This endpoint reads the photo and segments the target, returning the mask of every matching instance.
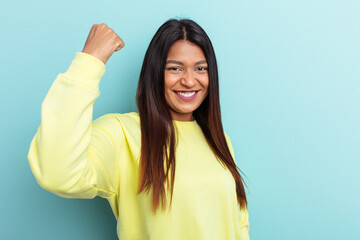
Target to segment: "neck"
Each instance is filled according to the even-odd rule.
[[[179,113],[171,111],[171,116],[173,120],[182,121],[194,121],[194,118],[192,112],[191,113],[187,113],[183,114],[184,113]]]

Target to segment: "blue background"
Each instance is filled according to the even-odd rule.
[[[92,24],[107,23],[126,43],[125,48],[115,53],[106,64],[106,71],[100,84],[100,95],[94,106],[94,119],[106,113],[136,111],[135,94],[139,73],[146,48],[158,27],[170,17],[185,17],[194,19],[205,29],[213,42],[219,65],[222,114],[224,127],[233,142],[237,163],[247,177],[251,239],[297,240],[310,239],[360,239],[360,177],[360,6],[360,2],[347,0],[257,1],[107,1],[21,1],[4,1],[0,4],[1,90],[0,146],[1,150],[0,173],[1,188],[0,203],[0,239],[116,239],[116,221],[106,200],[99,198],[91,200],[63,199],[41,189],[32,174],[27,159],[30,143],[40,122],[41,104],[56,76],[66,71],[76,53],[82,49]]]

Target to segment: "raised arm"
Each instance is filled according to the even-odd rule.
[[[41,123],[34,137],[31,142],[28,157],[31,169],[39,184],[45,189],[59,196],[71,198],[92,198],[96,196],[111,197],[117,192],[118,176],[117,156],[116,152],[123,136],[116,119],[112,114],[107,114],[93,121],[93,105],[96,99],[100,95],[99,88],[99,83],[105,71],[105,64],[114,51],[121,49],[124,45],[123,41],[109,28],[104,24],[94,24],[91,29],[82,52],[77,52],[75,57],[67,71],[57,76],[43,102],[41,108]]]

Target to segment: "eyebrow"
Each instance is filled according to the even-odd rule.
[[[181,65],[183,66],[184,64],[183,62],[174,60],[169,60],[165,63],[167,64],[171,63]],[[204,64],[208,62],[205,60],[201,60],[197,62],[196,61],[195,65]]]

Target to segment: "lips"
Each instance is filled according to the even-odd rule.
[[[185,91],[174,91],[179,98],[184,101],[191,101],[196,98],[197,94],[198,94],[199,90],[187,90]]]

